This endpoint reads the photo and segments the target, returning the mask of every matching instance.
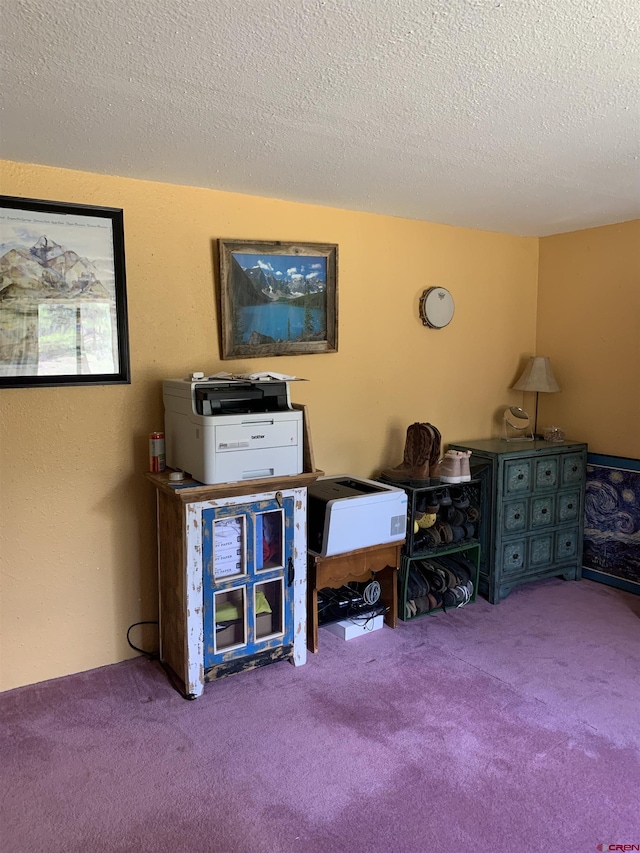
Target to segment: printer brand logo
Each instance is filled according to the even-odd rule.
[[[405,532],[406,526],[406,515],[399,515],[391,517],[390,535],[394,536],[401,535]]]
[[[265,437],[266,436],[262,434],[258,434],[256,435],[252,435],[251,438],[254,439],[264,439]]]

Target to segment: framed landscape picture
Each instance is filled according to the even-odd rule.
[[[594,454],[588,454],[585,506],[585,520],[583,558],[583,576],[640,594],[640,460]]]
[[[333,244],[218,240],[221,334],[221,358],[225,359],[333,352],[337,352],[337,246]]]
[[[130,383],[130,378],[124,250],[123,213],[122,209],[72,204],[60,202],[0,196],[0,387],[30,387],[93,384]]]

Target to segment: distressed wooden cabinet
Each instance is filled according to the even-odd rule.
[[[169,482],[169,472],[146,475],[155,484],[157,497],[160,646],[160,660],[173,671],[185,695],[191,699],[202,694],[206,681],[285,658],[297,666],[306,662],[306,487],[319,473],[256,481],[208,486],[189,481],[175,485]]]
[[[587,444],[569,441],[554,443],[539,440],[517,443],[496,438],[449,445],[452,449],[472,451],[471,459],[472,475],[481,481],[483,512],[480,525],[481,558],[480,563],[480,591],[495,605],[517,585],[546,577],[561,576],[568,580],[581,578],[583,527]]]

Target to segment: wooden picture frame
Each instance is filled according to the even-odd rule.
[[[124,249],[123,213],[121,209],[6,196],[0,196],[0,387],[39,387],[73,385],[130,384],[130,371]]]
[[[220,325],[221,359],[230,359],[336,352],[338,347],[337,300],[337,272],[338,248],[336,244],[271,242],[219,239],[218,244],[219,253]]]

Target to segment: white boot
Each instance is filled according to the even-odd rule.
[[[461,478],[460,457],[457,451],[449,450],[437,465],[435,474],[443,483],[457,483],[461,482]]]
[[[460,482],[466,482],[471,480],[470,463],[471,450],[466,451],[457,451],[460,459],[460,475],[461,477]]]

